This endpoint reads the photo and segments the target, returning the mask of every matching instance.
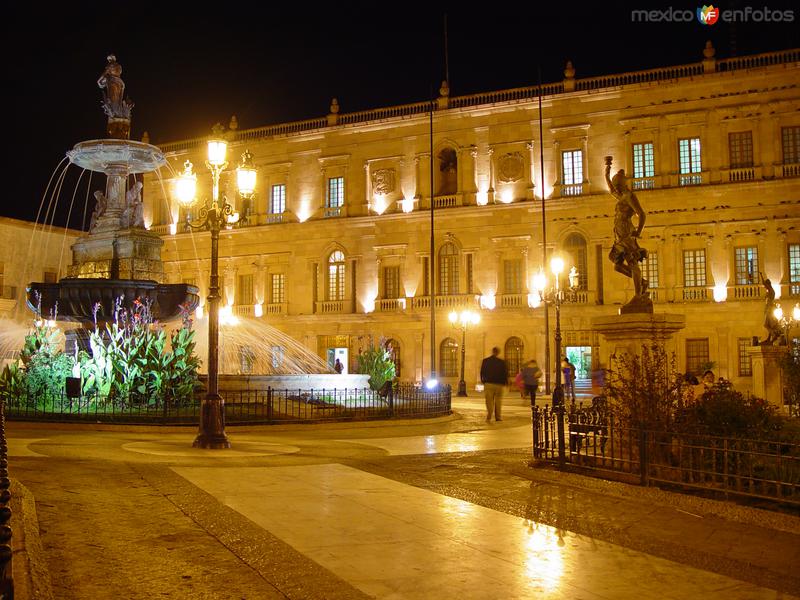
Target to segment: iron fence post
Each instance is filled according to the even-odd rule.
[[[540,453],[539,448],[539,430],[540,416],[539,411],[537,406],[532,405],[532,437],[533,449],[532,447],[533,458],[539,458]]]
[[[555,408],[558,442],[558,448],[559,468],[564,468],[566,461],[566,457],[564,437],[565,429],[564,423],[565,413],[563,401]]]
[[[267,421],[271,423],[272,422],[273,408],[273,391],[271,387],[267,387]]]

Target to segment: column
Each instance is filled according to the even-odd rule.
[[[492,146],[487,147],[487,152],[489,163],[489,178],[488,201],[490,203],[494,203],[495,187],[495,178],[493,158],[494,150]]]
[[[562,175],[561,171],[562,167],[561,163],[560,146],[560,141],[554,139],[553,144],[553,173],[554,177],[553,188],[553,197],[561,197],[561,189]]]
[[[424,348],[424,333],[414,333],[414,377],[417,382],[421,382],[424,376],[425,371],[424,366],[425,355]]]
[[[527,186],[527,190],[530,200],[535,198],[536,183],[535,172],[535,141],[530,141],[526,143],[526,148],[529,152],[529,186]]]
[[[368,215],[372,206],[373,197],[372,192],[372,187],[370,165],[370,161],[365,161],[364,164],[365,177],[366,211]]]
[[[415,174],[415,179],[414,184],[415,190],[415,194],[414,198],[418,201],[418,207],[416,208],[421,208],[421,204],[420,171],[420,156],[416,155],[413,160],[414,164]]]
[[[584,163],[582,183],[582,194],[589,194],[591,191],[591,182],[589,176],[590,165],[588,151],[588,136],[586,135],[581,138],[582,146],[582,154],[584,158]]]
[[[470,148],[470,154],[472,161],[473,182],[473,186],[475,191],[475,203],[478,204],[479,200],[480,187],[478,177],[478,151],[477,146],[473,145]]]

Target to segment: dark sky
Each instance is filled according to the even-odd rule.
[[[123,67],[127,93],[134,102],[132,137],[137,140],[146,129],[155,143],[209,134],[211,125],[237,115],[241,129],[326,115],[331,97],[338,97],[343,112],[425,100],[444,77],[443,14],[447,13],[451,95],[457,95],[535,84],[540,66],[544,82],[562,80],[564,62],[571,58],[580,77],[699,61],[705,40],[712,39],[719,57],[799,47],[800,4],[769,1],[770,10],[794,8],[795,24],[754,23],[701,25],[696,19],[688,23],[633,23],[631,9],[656,8],[697,9],[698,3],[593,2],[590,6],[563,2],[485,2],[479,10],[458,2],[443,4],[403,2],[394,4],[329,2],[318,5],[299,1],[294,9],[271,9],[266,2],[223,2],[218,12],[198,2],[162,3],[111,1],[106,5],[72,2],[46,8],[47,3],[17,2],[5,7],[2,42],[5,59],[6,126],[10,128],[11,167],[0,214],[34,220],[52,171],[76,142],[104,136],[105,121],[96,84],[108,53],[114,52]],[[59,199],[59,214],[63,216],[76,185],[68,178]],[[739,0],[721,9],[747,6]],[[78,193],[81,205],[86,192]]]

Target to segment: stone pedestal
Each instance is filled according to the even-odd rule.
[[[768,346],[756,346],[748,348],[748,353],[751,359],[753,383],[753,395],[781,408],[784,406],[784,384],[782,371],[779,364],[788,351],[786,346]]]
[[[665,313],[632,313],[592,318],[592,329],[602,334],[603,338],[600,348],[600,365],[603,369],[610,367],[610,355],[626,353],[634,356],[640,353],[642,346],[655,341],[664,344],[668,352],[675,350],[671,341],[672,336],[686,326],[685,315]]]
[[[164,275],[160,252],[164,242],[157,234],[138,228],[133,228],[125,230],[91,233],[77,241],[72,247],[73,263],[68,269],[68,277],[73,278],[148,280],[162,282]]]

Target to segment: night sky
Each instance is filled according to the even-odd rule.
[[[753,23],[701,25],[696,19],[688,23],[633,23],[631,9],[675,7],[695,12],[698,3],[565,3],[521,2],[486,2],[481,10],[464,8],[466,3],[432,4],[405,2],[379,8],[377,3],[297,3],[298,9],[269,9],[266,3],[228,2],[218,12],[199,3],[108,2],[108,7],[91,3],[63,3],[58,7],[18,2],[4,7],[3,43],[5,62],[6,129],[10,128],[7,180],[0,214],[34,221],[51,173],[74,143],[104,136],[105,118],[100,105],[101,93],[96,84],[108,53],[114,53],[122,66],[127,95],[135,102],[131,137],[138,140],[146,129],[155,144],[208,134],[212,125],[236,113],[241,129],[326,115],[332,97],[338,97],[342,113],[423,100],[435,93],[445,73],[443,21],[447,12],[451,96],[535,84],[539,67],[545,82],[562,80],[565,60],[573,60],[577,78],[700,61],[705,40],[713,40],[718,58],[800,46],[800,4],[789,2],[767,2],[770,10],[795,8],[795,24]],[[76,183],[67,179],[61,194],[58,222],[62,222]],[[735,1],[719,8],[742,8],[748,4]],[[82,209],[71,223],[80,228]],[[82,205],[85,189],[78,194]]]

